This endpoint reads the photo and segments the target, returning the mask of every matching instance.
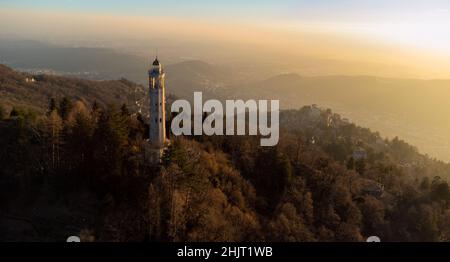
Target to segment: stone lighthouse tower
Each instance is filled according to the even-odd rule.
[[[149,90],[150,114],[149,133],[151,160],[153,162],[159,162],[162,155],[164,149],[169,142],[166,137],[166,130],[165,97],[165,74],[160,63],[157,57],[152,64],[151,68],[149,70]]]

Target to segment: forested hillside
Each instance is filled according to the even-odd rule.
[[[108,106],[65,98],[52,100],[40,114],[16,106],[13,110],[3,109],[0,122],[0,240],[64,241],[69,235],[80,235],[84,241],[361,241],[371,235],[380,236],[383,241],[449,241],[450,231],[449,186],[445,179],[450,173],[449,165],[419,154],[415,148],[397,139],[387,140],[375,133],[350,123],[328,110],[323,110],[313,106],[281,113],[280,145],[270,148],[259,147],[259,137],[231,136],[171,137],[171,143],[159,167],[150,166],[145,159],[145,143],[148,127],[142,117],[125,106]]]
[[[135,100],[141,97],[143,90],[141,86],[124,79],[116,81],[93,81],[75,78],[45,75],[34,75],[15,71],[5,66],[0,64],[0,104],[6,109],[10,110],[14,107],[24,107],[32,109],[37,112],[43,113],[51,98],[60,99],[66,97],[74,100],[78,100],[91,104],[95,101],[101,105],[107,105],[113,103],[120,104],[129,102],[132,107]]]

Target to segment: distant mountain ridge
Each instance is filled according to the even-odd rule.
[[[33,71],[43,71],[54,72],[61,75],[71,75],[90,79],[103,80],[111,80],[113,75],[115,79],[122,77],[136,80],[136,77],[141,76],[140,71],[142,71],[148,61],[141,57],[129,54],[119,53],[111,49],[80,47],[65,47],[42,43],[34,41],[2,41],[0,44],[0,63],[5,63],[9,66],[22,70]]]

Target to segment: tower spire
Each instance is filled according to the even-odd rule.
[[[158,57],[157,55],[153,63],[153,66],[160,66],[159,59],[158,61]]]

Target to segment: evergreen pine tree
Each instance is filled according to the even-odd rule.
[[[0,104],[0,120],[4,119],[6,114],[4,109]]]
[[[48,108],[48,112],[47,113],[49,114],[56,110],[57,110],[56,100],[53,98],[51,98],[49,102]]]
[[[59,110],[60,108],[60,115],[63,120],[67,120],[70,113],[73,107],[73,105],[71,101],[68,97],[64,97],[60,103]]]

